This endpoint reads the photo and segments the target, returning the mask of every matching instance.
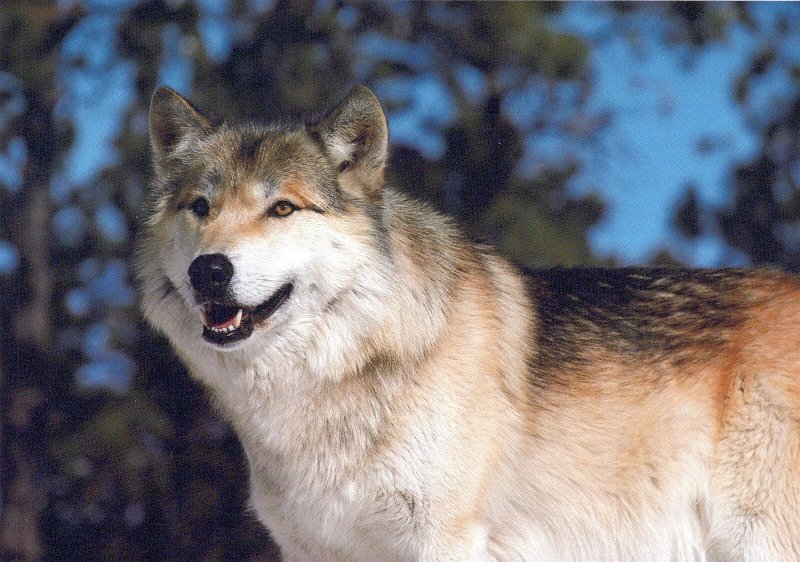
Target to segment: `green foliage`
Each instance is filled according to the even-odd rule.
[[[63,441],[56,441],[51,444],[51,451],[63,464],[69,465],[82,455],[86,455],[92,460],[108,459],[120,464],[125,462],[125,453],[138,445],[143,439],[167,440],[173,437],[174,430],[170,421],[163,413],[154,401],[139,391],[132,391],[123,398],[114,398],[107,401],[76,431]]]
[[[497,197],[492,205],[481,218],[481,230],[489,234],[488,238],[498,240],[498,249],[519,263],[530,266],[577,265],[591,263],[595,260],[588,245],[585,225],[597,223],[602,217],[603,203],[595,197],[577,201],[564,197],[566,183],[575,169],[545,169],[535,181],[513,183]]]

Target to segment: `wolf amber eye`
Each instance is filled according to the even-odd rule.
[[[209,211],[209,203],[207,199],[203,197],[199,197],[193,201],[189,207],[194,214],[199,217],[204,217],[208,215]]]
[[[269,214],[280,217],[285,217],[293,213],[297,208],[296,206],[291,203],[287,201],[278,201],[271,209]]]

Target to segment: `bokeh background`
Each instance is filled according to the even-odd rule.
[[[274,560],[277,552],[245,508],[246,477],[238,444],[165,345],[139,318],[129,261],[149,176],[147,114],[149,95],[158,84],[167,84],[187,94],[212,115],[236,119],[270,119],[311,115],[335,103],[357,82],[371,86],[387,109],[393,146],[389,181],[457,216],[471,236],[492,242],[505,254],[526,265],[659,263],[709,266],[772,264],[797,272],[800,261],[800,5],[763,3],[590,4],[337,2],[330,0],[114,0],[41,2],[4,0],[0,6],[0,505],[0,559],[13,560]]]

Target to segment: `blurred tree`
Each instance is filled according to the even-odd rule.
[[[10,173],[3,178],[0,239],[6,251],[6,264],[0,276],[1,342],[0,361],[0,462],[3,468],[0,478],[0,509],[0,555],[4,559],[38,560],[46,550],[37,523],[45,504],[47,463],[43,414],[59,395],[58,385],[67,383],[68,375],[52,351],[56,319],[50,314],[56,278],[51,267],[52,247],[47,228],[53,212],[48,182],[69,142],[69,127],[55,116],[57,47],[78,17],[76,13],[60,13],[56,7],[34,2],[15,2],[4,6],[0,20],[0,145],[10,163]]]
[[[743,73],[735,87],[736,98],[748,114],[751,127],[758,132],[761,139],[758,154],[751,160],[736,166],[732,174],[731,183],[733,200],[715,213],[721,232],[728,243],[744,253],[756,264],[777,264],[794,271],[800,271],[800,57],[793,53],[788,56],[779,52],[776,44],[763,49],[756,55],[747,71]],[[751,100],[750,92],[777,77],[789,86],[773,97],[768,109]],[[777,22],[781,29],[785,23]]]
[[[695,239],[702,234],[703,230],[702,223],[702,212],[696,185],[688,185],[683,199],[679,204],[674,216],[674,223],[679,232],[690,239]]]
[[[734,17],[722,17],[731,13],[708,3],[679,11],[690,30],[699,20],[716,21],[717,33],[689,33],[702,39],[693,41],[698,44],[717,38],[733,25],[747,26],[759,38],[759,44],[751,59],[731,88],[731,96],[739,105],[751,129],[760,139],[758,153],[749,160],[735,166],[730,177],[731,200],[718,209],[706,207],[699,203],[695,192],[690,191],[676,211],[676,222],[680,231],[693,238],[702,233],[720,234],[729,245],[744,254],[752,263],[777,265],[793,271],[800,271],[800,56],[791,38],[800,33],[800,6],[794,5],[781,12],[759,12],[756,6],[738,5]]]
[[[567,197],[569,182],[580,166],[567,148],[590,142],[604,121],[590,118],[586,105],[590,84],[587,68],[588,47],[574,35],[556,30],[548,21],[561,7],[537,3],[475,4],[415,4],[408,6],[407,25],[394,25],[382,43],[370,34],[367,52],[385,56],[381,64],[373,64],[375,75],[370,81],[389,108],[390,122],[416,119],[417,135],[395,139],[395,154],[389,166],[392,183],[435,203],[437,207],[458,217],[472,235],[489,241],[516,260],[527,265],[588,263],[594,260],[588,247],[587,230],[601,218],[603,209],[598,197]],[[531,141],[541,137],[558,138],[566,149],[556,161],[541,157]],[[375,7],[364,10],[363,25],[366,34],[390,17]],[[449,100],[456,110],[451,117],[441,100]],[[418,49],[415,57],[403,56],[403,49]]]

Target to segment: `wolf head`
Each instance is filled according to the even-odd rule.
[[[146,318],[168,335],[184,358],[195,353],[253,349],[262,354],[267,346],[281,351],[311,343],[312,334],[348,317],[351,324],[365,327],[375,323],[380,315],[381,289],[389,284],[387,266],[391,259],[383,225],[383,178],[387,155],[387,123],[379,103],[368,89],[360,85],[319,121],[289,125],[242,125],[216,124],[169,87],[157,89],[150,105],[150,130],[155,176],[150,207],[139,252],[138,269]],[[349,329],[347,338],[359,337]]]

